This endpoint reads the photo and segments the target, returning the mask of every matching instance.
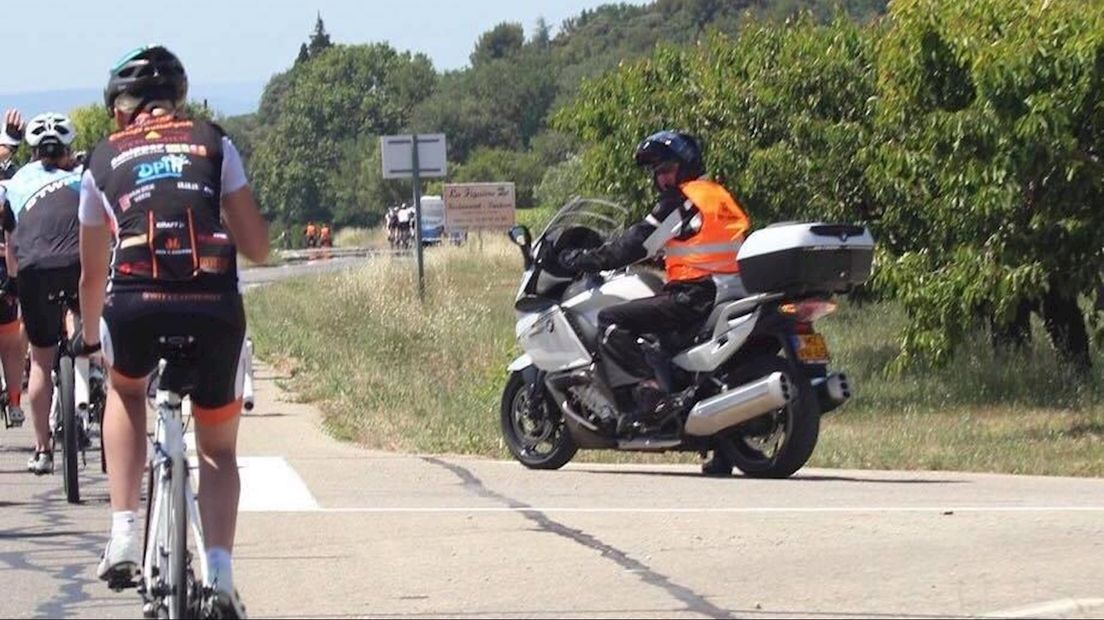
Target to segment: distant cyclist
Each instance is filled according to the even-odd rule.
[[[398,216],[399,206],[390,206],[385,213],[385,226],[387,230],[389,243],[392,248],[398,243]]]
[[[318,230],[316,225],[310,220],[304,230],[304,235],[306,243],[306,247],[313,248],[317,246],[318,236]]]
[[[111,536],[97,574],[103,579],[131,576],[141,565],[142,542],[136,514],[146,456],[146,377],[158,366],[158,337],[194,337],[194,389],[191,394],[199,460],[199,502],[208,562],[207,586],[214,595],[214,604],[221,617],[242,617],[245,612],[234,589],[231,559],[240,489],[236,452],[242,389],[240,372],[246,327],[237,274],[237,252],[257,264],[265,262],[269,250],[267,230],[249,186],[238,150],[217,125],[183,116],[188,82],[181,60],[162,46],[135,49],[112,68],[104,99],[118,130],[94,148],[81,186],[81,305],[87,322],[73,347],[85,355],[101,348],[111,369],[104,433],[113,517]],[[108,259],[113,230],[117,231],[112,259]]]
[[[68,117],[54,112],[35,116],[27,125],[24,138],[32,150],[32,161],[20,169],[5,185],[4,223],[8,271],[16,277],[18,299],[31,350],[31,365],[28,390],[35,433],[35,451],[26,467],[37,475],[51,473],[54,468],[49,417],[53,394],[52,370],[57,354],[57,345],[62,335],[62,321],[66,307],[57,301],[59,295],[75,300],[80,276],[77,210],[82,169],[73,159],[70,147],[76,136],[75,126]]]

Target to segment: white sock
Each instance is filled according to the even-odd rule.
[[[112,513],[112,529],[111,531],[112,537],[121,536],[128,536],[137,532],[138,526],[137,516],[135,511],[120,511]]]
[[[231,554],[227,549],[219,547],[208,548],[206,553],[208,566],[207,582],[205,586],[212,587],[220,591],[229,593],[233,593],[233,582]]]

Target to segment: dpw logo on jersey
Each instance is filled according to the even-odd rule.
[[[181,179],[185,167],[192,163],[186,155],[167,155],[156,161],[140,164],[136,170],[138,184],[143,184],[165,179]]]

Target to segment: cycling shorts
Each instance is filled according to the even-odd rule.
[[[231,419],[240,412],[244,375],[245,314],[240,295],[236,292],[199,292],[181,287],[174,292],[164,289],[111,291],[106,298],[101,329],[103,352],[107,363],[118,373],[133,379],[145,377],[154,371],[162,356],[159,337],[193,337],[195,341],[189,362],[194,381],[194,388],[190,394],[193,404],[205,411],[195,413],[196,423],[203,425],[214,425]]]
[[[79,264],[66,267],[45,269],[39,268],[29,268],[20,270],[17,278],[19,303],[28,338],[32,346],[39,348],[46,348],[57,345],[61,339],[63,314],[67,306],[78,312],[77,297],[81,270]],[[56,301],[62,292],[69,300],[68,304]]]

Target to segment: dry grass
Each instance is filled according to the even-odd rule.
[[[334,236],[334,243],[335,247],[380,247],[387,246],[387,231],[383,226],[369,228],[357,228],[351,227],[343,228],[337,231]]]

